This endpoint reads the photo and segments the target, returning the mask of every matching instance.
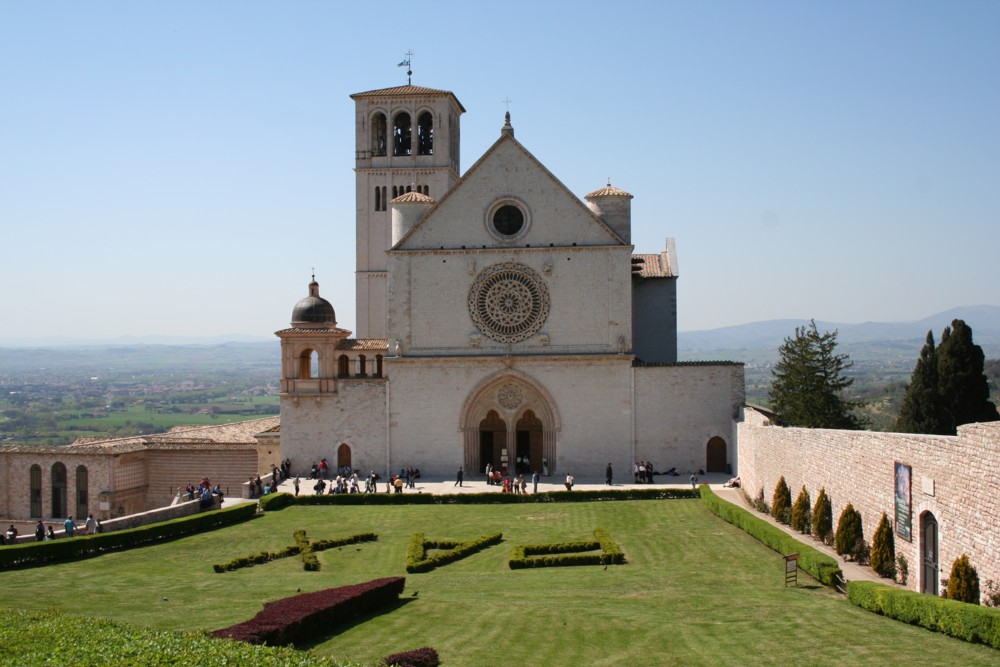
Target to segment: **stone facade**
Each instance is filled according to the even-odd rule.
[[[746,492],[753,496],[762,491],[769,502],[780,475],[784,476],[794,499],[804,484],[813,503],[823,486],[831,500],[835,525],[841,511],[849,502],[861,513],[866,540],[870,542],[882,512],[894,521],[894,464],[898,462],[911,467],[912,540],[895,537],[896,553],[907,557],[910,572],[908,586],[915,591],[936,588],[934,578],[947,579],[953,561],[965,552],[978,571],[982,585],[989,579],[1000,581],[1000,423],[971,424],[959,427],[957,437],[837,430],[774,427],[761,412],[747,407],[745,421],[738,426],[739,474]],[[931,516],[937,523],[938,555],[924,568],[927,539],[922,530]]]

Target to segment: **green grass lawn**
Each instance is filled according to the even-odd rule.
[[[784,588],[782,557],[707,511],[698,500],[546,504],[370,507],[289,507],[244,524],[152,547],[67,564],[0,573],[0,605],[128,621],[161,629],[217,629],[251,617],[270,599],[387,576],[407,576],[406,603],[339,632],[309,649],[319,655],[369,662],[396,651],[430,646],[439,651],[444,665],[890,665],[998,665],[1000,653],[865,612],[800,573],[799,588]],[[511,570],[505,565],[512,545],[589,539],[598,526],[607,529],[627,554],[627,565]],[[293,542],[292,530],[303,527],[314,540],[374,530],[380,540],[321,552],[321,572],[304,572],[297,557],[223,574],[214,573],[212,565],[261,550],[274,551]],[[406,546],[413,531],[428,537],[469,539],[495,531],[504,533],[504,543],[427,574],[405,574]]]

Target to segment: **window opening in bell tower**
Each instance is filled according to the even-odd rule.
[[[433,155],[433,118],[431,113],[425,111],[418,116],[418,155]]]
[[[393,132],[394,138],[394,156],[408,156],[412,154],[411,141],[411,118],[409,114],[405,112],[401,112],[394,117],[394,128]]]

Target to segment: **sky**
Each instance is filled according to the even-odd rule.
[[[814,318],[833,322],[912,321],[959,305],[1000,305],[1000,2],[982,0],[845,2],[739,1],[412,3],[202,1],[40,2],[0,0],[0,342],[68,337],[81,341],[122,336],[265,337],[284,327],[314,272],[342,327],[354,330],[354,108],[350,93],[406,84],[405,52],[412,51],[413,84],[453,91],[468,112],[461,118],[463,172],[497,140],[508,103],[517,139],[578,197],[610,182],[632,193],[632,240],[638,252],[657,252],[675,237],[679,259],[678,316],[682,332],[778,318]]]

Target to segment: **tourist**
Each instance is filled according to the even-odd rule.
[[[463,487],[463,469],[461,466],[458,470],[456,475],[457,479],[454,486]]]
[[[40,518],[35,529],[35,537],[37,542],[45,541],[45,526]]]
[[[606,485],[611,486],[612,484],[613,473],[612,466],[611,462],[608,462],[606,469]]]
[[[696,475],[692,474],[691,474],[689,478],[689,480],[692,486],[692,489],[695,489],[697,487],[698,479]]]
[[[400,494],[403,492],[403,488],[404,484],[402,478],[396,477],[394,483],[395,493]]]
[[[318,465],[319,473],[322,479],[325,480],[327,479],[328,471],[328,466],[327,461],[324,457]]]
[[[64,521],[64,526],[65,532],[67,537],[73,537],[75,532],[76,525],[71,515]]]
[[[567,491],[571,491],[574,484],[574,477],[568,473],[566,477],[565,484]]]
[[[538,489],[539,475],[537,470],[533,471],[532,475],[533,493],[536,494],[538,493]]]
[[[56,537],[54,533],[53,526],[49,525],[47,528],[47,531],[45,535],[45,541],[50,541],[56,539]]]
[[[96,534],[97,530],[97,525],[96,521],[93,516],[93,514],[89,514],[86,520],[84,529],[86,534],[90,535],[92,534]]]
[[[634,483],[639,483],[639,462],[635,462],[633,467]]]
[[[300,485],[300,479],[297,475],[293,483],[295,497],[299,495]]]
[[[17,540],[18,536],[18,532],[14,524],[11,524],[6,533],[6,540],[7,544],[15,544]]]

